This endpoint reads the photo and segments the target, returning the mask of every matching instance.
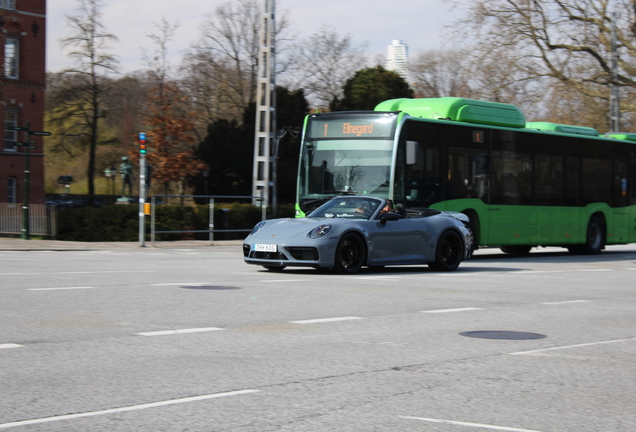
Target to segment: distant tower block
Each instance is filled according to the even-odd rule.
[[[392,45],[388,45],[386,68],[388,70],[394,71],[400,75],[407,83],[410,83],[410,79],[408,71],[408,45],[399,40],[393,40]]]

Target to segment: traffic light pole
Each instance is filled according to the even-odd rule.
[[[146,134],[142,131],[139,135],[140,154],[139,171],[140,186],[139,187],[139,243],[140,247],[145,247],[145,214],[146,188]]]

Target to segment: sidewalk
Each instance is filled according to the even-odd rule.
[[[0,251],[84,251],[114,249],[154,249],[148,240],[143,247],[137,242],[83,242],[51,240],[27,240],[12,238],[0,237]],[[243,240],[216,240],[211,245],[209,241],[185,240],[187,241],[163,241],[155,243],[155,248],[174,249],[185,249],[226,246],[242,246]]]

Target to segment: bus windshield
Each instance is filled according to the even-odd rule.
[[[316,114],[309,117],[301,152],[298,193],[300,203],[313,203],[306,210],[334,196],[345,194],[367,195],[388,198],[397,115],[390,113],[357,113]]]

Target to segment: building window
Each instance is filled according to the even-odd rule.
[[[4,128],[4,145],[3,147],[4,151],[16,151],[15,143],[17,140],[17,131],[7,130],[12,126],[17,126],[18,120],[18,113],[15,111],[5,111]]]
[[[15,0],[0,0],[0,8],[15,10]]]
[[[7,37],[5,43],[5,56],[4,71],[5,77],[12,78],[18,78],[19,68],[18,69],[19,61],[19,41],[17,38]]]
[[[8,178],[7,187],[7,203],[16,203],[17,201],[17,179],[14,177],[10,177]]]

